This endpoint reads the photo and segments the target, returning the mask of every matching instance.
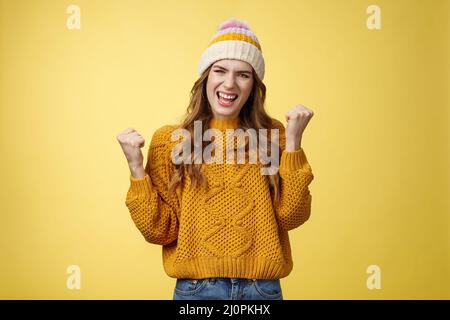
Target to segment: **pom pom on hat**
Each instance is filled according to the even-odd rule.
[[[260,44],[258,39],[255,34],[251,31],[250,26],[246,22],[232,18],[230,18],[220,24],[216,33],[211,39],[209,45],[202,55],[198,67],[198,72],[200,76],[209,66],[217,61],[224,59],[229,59],[245,61],[251,65],[260,79],[263,80],[265,71],[265,65]]]
[[[231,18],[221,23],[218,29],[219,30],[221,30],[229,28],[238,28],[250,30],[250,27],[246,22],[237,20],[238,19]]]

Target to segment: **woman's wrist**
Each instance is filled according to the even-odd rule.
[[[130,171],[133,178],[137,179],[141,179],[145,176],[145,172],[144,168],[142,164],[134,165],[136,164],[129,164]]]
[[[286,146],[285,151],[290,152],[296,151],[300,149],[301,147],[301,137],[297,138],[291,137],[286,137]]]

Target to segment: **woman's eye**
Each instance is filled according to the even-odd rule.
[[[246,74],[243,73],[238,75],[242,76],[240,77],[247,78],[251,78]],[[215,73],[224,73],[224,71],[222,70],[214,70]]]

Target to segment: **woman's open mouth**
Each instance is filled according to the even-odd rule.
[[[238,97],[238,95],[237,94],[233,94],[229,95],[219,91],[215,93],[216,94],[218,101],[221,106],[228,107],[232,106],[234,102]]]

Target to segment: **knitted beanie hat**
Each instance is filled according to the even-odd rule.
[[[262,55],[261,47],[257,38],[250,29],[249,25],[242,21],[234,19],[229,19],[221,23],[216,34],[212,37],[209,45],[201,57],[198,67],[199,76],[212,64],[221,59],[232,59],[244,61],[251,65],[260,79],[263,80],[265,71],[265,66],[264,59]]]

